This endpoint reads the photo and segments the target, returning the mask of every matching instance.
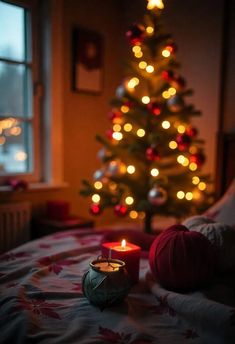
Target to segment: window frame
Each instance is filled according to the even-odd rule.
[[[41,84],[39,81],[40,70],[39,72],[39,59],[40,55],[38,29],[39,24],[37,15],[38,7],[38,0],[0,0],[5,3],[21,7],[30,12],[30,22],[26,14],[25,19],[25,24],[30,26],[31,62],[27,61],[27,58],[21,61],[5,58],[0,58],[0,61],[10,64],[19,65],[30,67],[32,76],[32,118],[27,118],[17,117],[24,123],[30,122],[32,127],[32,133],[33,139],[32,144],[28,147],[31,149],[32,161],[32,172],[20,173],[7,173],[0,176],[0,185],[6,184],[9,179],[23,179],[30,183],[33,183],[42,181],[42,169],[40,155],[41,157],[40,146],[40,127],[42,124],[40,121],[40,112],[41,114],[40,104],[42,94],[41,89]],[[26,32],[25,34],[26,45],[28,38]],[[27,27],[25,27],[26,31]]]
[[[64,29],[63,23],[64,13],[63,0],[4,0],[5,2],[21,6],[31,10],[32,16],[32,37],[36,37],[32,41],[32,52],[34,80],[33,88],[34,94],[34,105],[37,112],[37,118],[35,118],[34,127],[38,132],[37,139],[38,147],[35,153],[38,165],[35,175],[31,176],[26,174],[11,175],[12,178],[24,179],[29,182],[27,191],[46,191],[52,189],[68,188],[68,184],[64,180],[64,162],[63,158],[64,154],[63,137],[63,116],[64,106],[63,97],[64,91],[63,87],[64,83],[64,73],[63,75],[64,61],[63,41]],[[5,185],[7,177],[6,175],[4,178],[0,177],[0,194],[15,191],[10,187]]]

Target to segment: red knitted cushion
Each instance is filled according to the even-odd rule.
[[[152,272],[160,283],[166,288],[172,290],[191,290],[203,285],[213,276],[216,261],[215,252],[210,242],[205,236],[198,232],[190,231],[183,225],[174,225],[163,232],[156,238],[151,246],[149,254],[149,261]]]

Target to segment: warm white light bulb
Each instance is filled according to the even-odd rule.
[[[162,124],[163,129],[169,129],[170,127],[170,122],[166,120],[167,121],[163,121]]]
[[[164,4],[163,4],[162,0],[148,0],[147,9],[150,10],[154,9],[155,8],[162,9],[164,8]]]
[[[97,194],[93,194],[92,197],[92,201],[95,203],[99,203],[100,199],[100,196]]]
[[[171,55],[170,51],[166,49],[165,48],[162,52],[162,56],[167,58],[168,57]]]
[[[123,136],[124,135],[120,132],[113,132],[112,136],[113,138],[114,139],[118,141],[122,140]]]
[[[137,136],[140,137],[144,137],[145,135],[145,130],[141,128],[137,130]]]
[[[185,196],[185,198],[189,201],[191,201],[193,198],[193,193],[191,192],[187,192]]]
[[[144,104],[148,104],[150,102],[150,98],[147,96],[143,96],[142,99],[142,103]]]
[[[147,63],[145,61],[141,61],[138,66],[139,66],[140,69],[145,69],[147,67]]]
[[[169,148],[172,149],[176,149],[177,147],[178,146],[176,141],[170,141],[169,144]]]
[[[133,197],[129,196],[127,196],[125,200],[125,203],[128,205],[130,205],[134,203],[134,201]]]
[[[129,215],[131,219],[136,219],[138,217],[138,213],[134,210],[130,211]]]
[[[94,184],[94,187],[97,189],[101,189],[103,186],[102,182],[98,181],[97,180]]]
[[[153,73],[154,69],[155,68],[151,65],[147,65],[146,70],[148,73]]]
[[[129,165],[128,167],[127,165],[127,171],[129,174],[133,174],[135,171],[135,167],[133,165]]]
[[[151,26],[147,26],[146,29],[145,29],[147,33],[151,35],[154,31],[154,28]]]
[[[152,168],[154,169],[151,169],[150,173],[153,177],[157,177],[159,174],[159,170],[156,168]]]
[[[126,123],[123,127],[124,131],[129,132],[131,131],[133,127],[131,123]]]
[[[183,199],[185,197],[185,193],[182,191],[178,191],[177,194],[177,198],[179,199]]]

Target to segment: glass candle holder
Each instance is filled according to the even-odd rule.
[[[128,274],[125,268],[125,263],[117,259],[100,258],[95,260],[90,263],[90,267],[88,271],[84,274],[82,282],[83,293],[87,298],[90,302],[90,303],[103,309],[104,308],[118,304],[122,302],[127,295],[130,289],[131,285],[130,279]]]

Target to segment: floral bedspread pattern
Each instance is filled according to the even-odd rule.
[[[102,232],[81,229],[61,232],[30,242],[0,256],[0,343],[37,343],[52,344],[56,343],[68,344],[79,343],[83,344],[94,343],[138,344],[205,343],[234,343],[235,333],[235,307],[229,306],[219,302],[214,309],[211,305],[212,301],[208,301],[198,293],[191,295],[182,295],[165,290],[156,283],[149,272],[149,266],[147,256],[141,258],[140,277],[139,283],[132,288],[128,296],[121,305],[101,310],[91,305],[82,292],[82,277],[89,267],[89,262],[100,255],[100,244],[102,237]],[[215,323],[215,331],[213,331],[213,316],[203,314],[204,327],[196,321],[192,321],[193,317],[188,309],[188,305],[184,298],[188,298],[189,303],[200,304],[193,309],[195,319],[197,312],[207,312],[206,308],[201,306],[202,302],[208,302],[208,306],[213,308],[212,312],[218,312],[220,325]]]

